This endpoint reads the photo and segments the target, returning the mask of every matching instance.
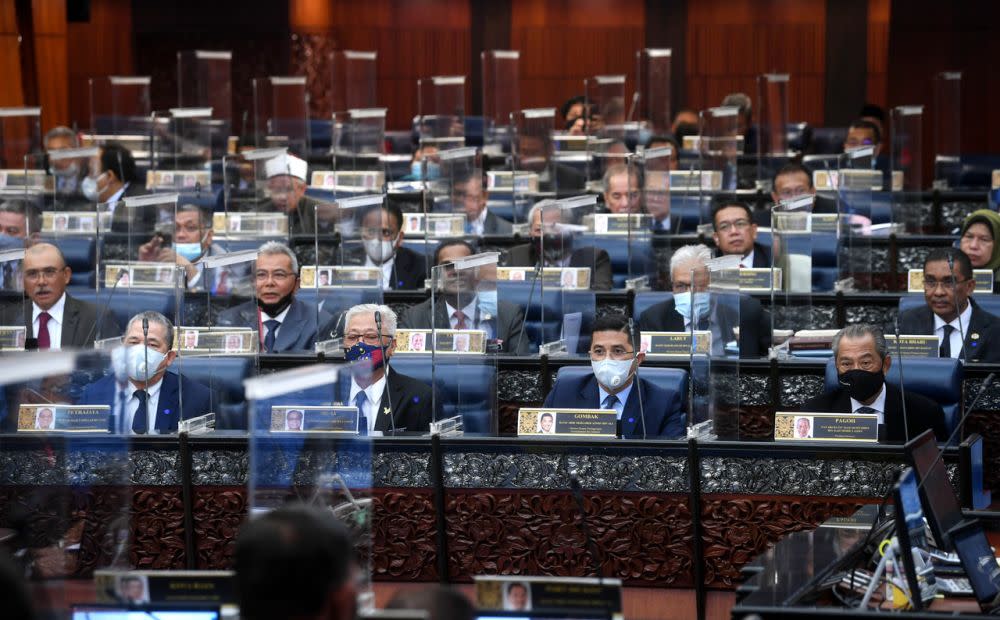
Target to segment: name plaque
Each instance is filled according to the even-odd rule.
[[[176,264],[157,262],[135,262],[131,263],[110,262],[105,263],[104,286],[112,289],[117,281],[120,288],[147,288],[174,289],[178,270]]]
[[[279,236],[288,234],[288,217],[282,213],[246,213],[214,213],[213,218],[213,231],[218,235],[249,236],[270,235]]]
[[[187,355],[195,354],[214,355],[222,354],[229,355],[251,355],[259,352],[259,337],[257,331],[245,328],[184,327],[177,327],[175,341],[177,350]]]
[[[26,326],[0,326],[0,351],[15,351],[24,350],[26,338]]]
[[[521,408],[518,413],[518,436],[545,437],[603,437],[612,438],[617,437],[617,413],[613,410],[589,409],[565,409]]]
[[[210,173],[202,170],[178,170],[176,171],[147,171],[146,187],[150,190],[192,190],[197,188],[210,189]]]
[[[439,214],[403,213],[403,230],[406,234],[417,235],[426,234],[433,237],[442,237],[461,236],[465,234],[465,216],[460,214]]]
[[[395,352],[399,354],[424,353],[430,352],[433,347],[435,353],[448,354],[484,354],[486,350],[486,332],[482,330],[458,330],[446,329],[434,330],[398,329],[395,337],[396,347]]]
[[[476,603],[479,610],[519,611],[577,612],[581,617],[622,618],[621,580],[615,579],[556,577],[495,576],[475,576]],[[572,614],[565,617],[578,617]]]
[[[775,418],[774,440],[811,441],[878,442],[878,416],[874,414],[837,414],[798,412],[776,412]]]
[[[271,410],[270,431],[274,433],[287,433],[314,432],[355,435],[359,434],[359,425],[360,415],[357,407],[349,406],[273,406]]]
[[[546,267],[541,270],[541,286],[568,289],[590,289],[591,268],[587,267],[578,268],[572,267]],[[497,277],[498,281],[525,282],[530,282],[535,275],[536,269],[528,267],[497,267]]]
[[[623,235],[649,233],[649,216],[645,214],[614,214],[598,213],[584,217],[584,224],[596,234],[601,235]]]
[[[232,604],[236,602],[234,587],[234,573],[230,571],[131,571],[97,570],[93,573],[98,603],[115,603],[123,601],[130,603],[205,603]]]
[[[356,192],[366,191],[371,192],[380,192],[384,182],[384,173],[377,171],[313,171],[311,179],[310,187],[319,189],[334,190],[342,190]]]
[[[992,271],[988,269],[973,269],[973,277],[975,281],[975,287],[972,293],[980,293],[993,294],[994,276]],[[924,293],[924,274],[922,269],[910,269],[908,272],[908,292],[913,293]]]
[[[311,288],[371,287],[380,286],[380,280],[383,272],[377,267],[322,266],[310,266],[301,267],[300,279],[302,288]]]
[[[741,268],[739,271],[739,287],[740,291],[749,292],[769,292],[773,289],[781,290],[782,284],[782,272],[781,268]],[[772,274],[774,283],[772,286]]]
[[[112,214],[108,212],[99,213],[92,211],[47,211],[42,213],[42,232],[47,233],[56,232],[70,234],[92,234],[98,231],[98,225],[101,230],[109,230],[111,222]]]
[[[109,432],[110,405],[86,405],[82,406],[51,404],[23,404],[19,406],[17,430],[21,432]]]
[[[660,358],[688,358],[692,353],[692,332],[642,332],[640,339],[640,352],[645,352],[646,356],[653,359]],[[706,330],[693,331],[694,339],[694,354],[707,355],[711,353],[712,341],[711,331]]]
[[[518,171],[491,171],[487,173],[487,190],[493,193],[502,193],[506,191],[520,194],[525,193],[537,193],[539,185],[539,176],[537,173]]]
[[[895,335],[886,334],[885,337],[888,347],[890,355],[895,356],[898,354],[904,357],[914,357],[935,358],[939,357],[940,349],[940,344],[936,335],[916,335],[900,334],[898,347]]]

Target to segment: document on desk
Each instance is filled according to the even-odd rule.
[[[797,412],[776,412],[775,417],[774,440],[811,441],[842,441],[875,443],[878,439],[878,416],[874,414],[844,414]]]

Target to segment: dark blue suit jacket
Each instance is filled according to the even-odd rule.
[[[319,316],[315,308],[295,298],[290,305],[288,313],[277,332],[274,352],[280,353],[291,352],[314,352],[318,320],[325,324],[329,317],[325,314]],[[255,330],[259,329],[258,305],[253,300],[225,310],[218,316],[218,326],[229,326],[248,327]]]
[[[647,438],[682,438],[685,434],[685,419],[682,410],[682,395],[669,392],[644,379],[639,379],[638,387],[642,390],[642,400]],[[598,384],[594,374],[589,374],[584,377],[558,380],[546,399],[543,406],[554,408],[600,408]],[[621,422],[622,436],[628,438],[643,438],[642,417],[640,413],[639,396],[634,385],[624,406]]]
[[[201,384],[168,371],[164,376],[158,402],[154,428],[162,434],[177,432],[178,420],[193,418],[211,411],[211,391]],[[110,375],[86,386],[78,404],[85,405],[109,405],[112,409],[112,420],[115,419],[114,403],[117,388],[114,375]],[[179,391],[183,389],[183,410],[179,404]]]

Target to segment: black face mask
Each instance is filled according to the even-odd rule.
[[[872,372],[859,369],[852,369],[838,375],[838,384],[847,391],[848,395],[858,401],[863,402],[868,400],[875,396],[881,390],[884,383],[884,375],[881,370]]]
[[[269,316],[274,317],[278,315],[288,307],[292,303],[294,293],[290,293],[283,297],[277,302],[273,304],[264,303],[259,297],[257,300],[258,307]]]

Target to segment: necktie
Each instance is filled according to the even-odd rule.
[[[50,335],[48,329],[48,323],[51,317],[50,313],[43,312],[38,316],[39,324],[37,338],[38,344],[38,348],[42,350],[51,349]]]
[[[857,409],[854,413],[865,414],[877,414],[878,412],[877,410],[871,407],[866,406],[862,406]]]
[[[942,327],[943,335],[944,335],[940,346],[939,353],[941,358],[951,358],[951,335],[955,330],[954,326],[947,324]],[[41,348],[41,341],[39,341],[40,346]]]
[[[466,315],[460,310],[456,310],[452,316],[456,319],[455,329],[462,330],[468,329],[466,319]]]
[[[133,433],[138,434],[146,434],[148,430],[147,394],[145,390],[137,390],[133,393],[138,402],[138,407],[133,417],[132,426]]]
[[[604,400],[602,408],[609,410],[614,410],[615,405],[620,402],[619,398],[613,394],[609,394]],[[616,436],[621,437],[622,435],[622,430],[621,419],[616,420]]]
[[[215,294],[218,295],[224,295],[228,293],[228,271],[225,269],[219,268],[216,285]]]
[[[264,343],[265,352],[272,353],[274,348],[276,337],[276,332],[281,323],[276,320],[272,319],[264,322],[267,332],[265,336]]]
[[[364,404],[368,401],[366,393],[364,391],[360,391],[356,396],[354,401],[359,413],[359,433],[363,434],[367,434],[368,430],[367,421],[367,417],[364,410]]]

